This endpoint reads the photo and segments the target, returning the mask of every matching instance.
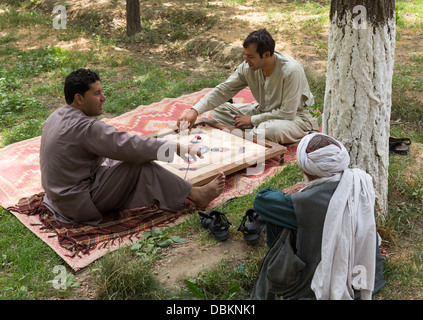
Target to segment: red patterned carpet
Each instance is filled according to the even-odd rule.
[[[0,149],[0,206],[6,208],[16,205],[21,198],[28,197],[42,192],[39,162],[40,137],[31,139],[13,144]],[[191,107],[205,95],[210,89],[205,90],[176,98],[167,98],[147,106],[140,106],[132,111],[111,119],[104,119],[104,121],[114,126],[119,130],[130,132],[134,134],[146,135],[175,125],[177,120],[184,110]],[[66,249],[59,245],[57,238],[41,230],[40,221],[37,216],[29,216],[17,213],[13,213],[19,220],[58,253],[66,263],[75,270],[81,269],[111,250],[116,249],[125,244],[125,240],[118,245],[103,248],[97,248],[88,254],[72,257]],[[246,175],[244,171],[228,176],[224,192],[210,204],[210,208],[218,206],[232,198],[244,195],[253,191],[266,179],[284,168],[279,165],[278,159],[271,159],[266,162],[265,171],[257,176]],[[250,91],[246,88],[233,98],[235,103],[246,103],[255,101]],[[290,155],[295,154],[295,147],[285,155],[285,161],[290,161]],[[207,117],[210,115],[206,114],[201,117]]]

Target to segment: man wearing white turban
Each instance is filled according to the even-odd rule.
[[[266,223],[267,235],[267,242],[271,249],[264,260],[253,290],[252,298],[261,299],[273,299],[276,295],[289,299],[368,299],[384,285],[380,253],[378,249],[374,207],[375,194],[371,177],[360,168],[349,169],[350,158],[342,143],[326,135],[319,133],[314,133],[303,137],[297,149],[297,159],[299,167],[303,170],[307,183],[302,183],[289,190],[280,191],[269,188],[259,191],[254,202],[254,208]]]

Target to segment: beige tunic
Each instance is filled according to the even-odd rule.
[[[47,207],[55,214],[57,219],[66,222],[97,224],[102,221],[102,215],[114,210],[157,204],[164,210],[175,211],[182,205],[191,189],[192,185],[151,161],[157,160],[159,149],[164,147],[169,149],[168,160],[173,161],[173,147],[165,141],[154,138],[148,138],[117,131],[115,127],[88,116],[78,109],[71,106],[63,106],[51,114],[43,126],[40,151],[40,163],[42,186],[46,193],[44,200]]]
[[[251,70],[246,62],[241,63],[235,72],[224,82],[220,84],[199,101],[193,108],[200,114],[210,110],[215,110],[212,114],[216,120],[234,126],[233,116],[237,114],[246,114],[252,116],[251,120],[255,130],[262,128],[266,130],[266,138],[283,143],[296,142],[309,132],[318,130],[317,122],[312,117],[307,108],[314,104],[314,97],[310,91],[306,76],[301,65],[294,58],[275,52],[275,69],[271,76],[264,77],[262,70]],[[247,86],[249,87],[257,103],[247,104],[230,104],[226,102]]]

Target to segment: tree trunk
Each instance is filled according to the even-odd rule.
[[[341,141],[349,152],[351,159],[351,167],[357,167],[364,170],[373,177],[376,194],[376,211],[379,222],[383,222],[387,215],[388,173],[389,161],[389,144],[392,80],[394,64],[395,40],[395,0],[332,0],[331,4],[328,49],[328,64],[323,119],[323,132]]]
[[[127,36],[131,36],[141,31],[140,10],[140,0],[126,0],[126,8],[127,30]]]

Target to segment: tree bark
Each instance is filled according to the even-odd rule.
[[[323,132],[341,141],[349,152],[351,159],[350,167],[357,167],[362,169],[372,176],[376,194],[376,207],[377,217],[380,222],[384,221],[387,215],[388,174],[389,160],[389,144],[392,80],[394,65],[395,41],[395,0],[332,0],[331,4],[328,49],[328,63],[323,118]]]
[[[130,36],[134,35],[139,32],[141,31],[140,10],[140,0],[126,0],[126,9],[127,31],[127,35]]]

